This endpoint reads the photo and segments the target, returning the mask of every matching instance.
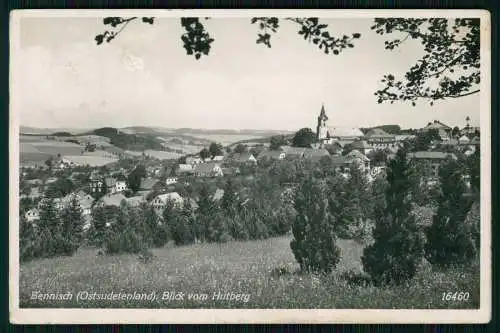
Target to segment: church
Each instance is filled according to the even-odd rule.
[[[362,139],[364,136],[363,132],[359,128],[339,127],[333,127],[327,124],[328,118],[323,104],[319,115],[317,121],[317,126],[316,131],[317,135],[317,139],[320,144],[331,144],[336,142],[342,145],[354,142],[354,141]]]

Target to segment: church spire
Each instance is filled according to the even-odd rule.
[[[328,116],[327,118],[326,113],[324,106],[324,103],[322,103],[322,105],[319,117],[318,116],[318,120],[324,120],[324,121],[328,120]]]
[[[317,123],[316,133],[318,141],[320,141],[327,138],[327,135],[326,122],[328,119],[324,106],[324,103],[322,103],[321,112],[320,110],[320,115],[318,116]]]

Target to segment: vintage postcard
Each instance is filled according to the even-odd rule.
[[[491,225],[490,16],[488,11],[460,10],[21,10],[12,12],[10,20],[10,320],[15,323],[485,323],[491,319]]]

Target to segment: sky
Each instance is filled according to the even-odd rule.
[[[374,92],[382,87],[380,80],[384,74],[401,75],[422,56],[422,45],[410,40],[394,51],[384,50],[385,36],[378,35],[370,29],[372,19],[321,19],[335,37],[358,32],[362,36],[354,42],[355,46],[337,55],[327,55],[297,34],[297,26],[291,22],[283,22],[277,34],[271,37],[272,48],[255,43],[259,29],[246,18],[214,18],[203,23],[215,39],[210,54],[198,60],[186,55],[180,39],[182,28],[178,18],[160,18],[152,25],[132,21],[114,41],[99,46],[95,45],[94,36],[106,30],[101,18],[31,18],[23,17],[20,26],[21,47],[15,55],[21,69],[12,75],[22,126],[50,128],[83,128],[139,126],[156,126],[176,128],[296,130],[303,127],[315,128],[317,117],[324,103],[330,126],[347,127],[365,127],[396,123],[405,128],[423,127],[435,118],[452,126],[464,127],[468,115],[472,125],[479,125],[479,94],[437,102],[432,106],[422,100],[415,107],[403,102],[378,104]]]

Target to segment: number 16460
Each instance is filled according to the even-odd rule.
[[[442,300],[445,301],[467,301],[469,298],[470,297],[469,292],[443,292],[442,295]]]

